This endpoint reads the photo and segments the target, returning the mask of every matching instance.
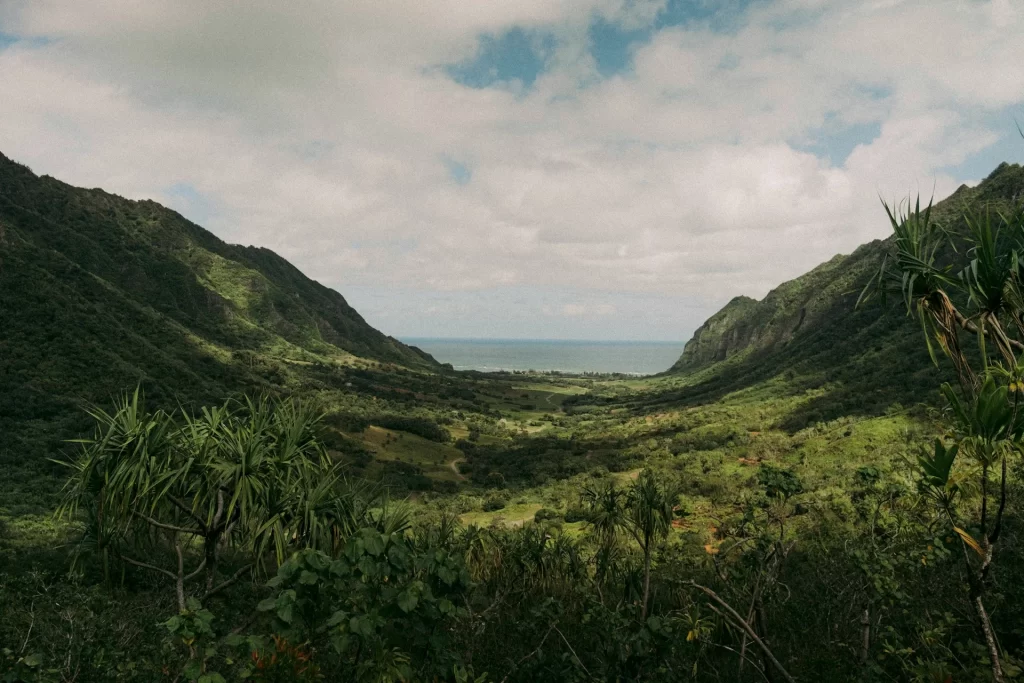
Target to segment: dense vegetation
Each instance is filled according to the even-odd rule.
[[[269,250],[225,244],[207,231],[152,201],[131,201],[101,191],[75,188],[48,177],[37,177],[30,170],[0,155],[0,359],[0,463],[17,471],[25,486],[54,471],[43,466],[65,439],[80,435],[88,426],[82,410],[142,381],[151,400],[169,408],[179,402],[210,402],[240,391],[277,390],[288,384],[293,364],[363,365],[397,363],[414,368],[437,367],[433,360],[371,328],[337,293],[310,280]]]
[[[1006,165],[932,209],[893,211],[894,235],[784,285],[760,302],[739,299],[703,328],[672,373],[642,379],[453,373],[373,331],[322,343],[298,317],[259,314],[262,304],[242,307],[235,291],[228,316],[162,299],[160,283],[222,292],[226,281],[204,279],[177,247],[158,246],[181,235],[272,282],[267,295],[311,316],[324,293],[274,256],[223,244],[159,207],[80,190],[0,164],[25,190],[0,189],[0,278],[12,296],[4,308],[4,388],[0,514],[0,679],[13,681],[336,680],[566,681],[1011,680],[1020,676],[1024,645],[1021,449],[1024,426],[1016,408],[1024,383],[1020,254],[1024,254],[1023,169]],[[116,264],[147,258],[143,282],[101,265],[106,249],[117,250]],[[132,238],[122,212],[144,209],[162,218]],[[103,247],[43,247],[48,239]]]

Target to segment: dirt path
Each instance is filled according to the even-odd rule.
[[[464,461],[464,458],[457,458],[447,463],[448,466],[459,479],[464,481],[468,478],[462,475],[457,466],[458,463]]]
[[[553,407],[557,408],[558,406],[551,400],[556,394],[557,393],[553,392],[548,394],[545,397],[545,402]]]

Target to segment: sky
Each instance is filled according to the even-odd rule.
[[[939,198],[985,177],[1000,161],[1022,162],[1024,145],[1014,121],[1024,122],[1024,7],[1017,0],[782,0],[771,2],[724,0],[364,0],[292,2],[261,0],[0,0],[0,151],[42,173],[131,198],[159,200],[228,241],[272,248],[313,278],[341,292],[371,324],[393,336],[685,340],[711,314],[737,294],[760,298],[775,286],[888,231],[879,197],[895,202],[917,192]]]

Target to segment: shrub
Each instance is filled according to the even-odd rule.
[[[504,509],[506,505],[505,501],[500,496],[489,496],[484,502],[482,508],[484,512],[491,512]]]
[[[758,483],[765,489],[766,495],[773,498],[777,497],[788,498],[803,491],[803,483],[793,471],[765,464],[759,470],[757,476]]]
[[[562,516],[558,511],[547,508],[541,508],[534,514],[534,521],[538,523],[551,520],[555,520],[562,521]]]
[[[568,508],[564,516],[565,523],[573,523],[587,520],[587,514],[585,509],[579,506],[573,506],[573,507]]]

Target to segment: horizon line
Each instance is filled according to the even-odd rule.
[[[399,335],[391,335],[398,339],[404,341],[452,341],[475,342],[559,342],[582,343],[648,344],[685,344],[685,341],[677,340],[649,340],[627,339],[592,339],[570,338],[490,337],[446,337]]]

